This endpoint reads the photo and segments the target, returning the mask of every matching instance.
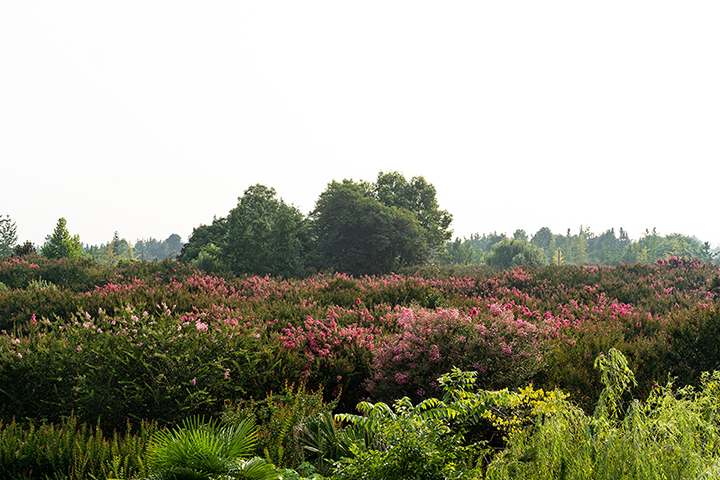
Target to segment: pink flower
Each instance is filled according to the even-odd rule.
[[[195,386],[196,384],[196,378],[193,378],[190,382],[191,386]]]

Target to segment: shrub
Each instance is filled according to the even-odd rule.
[[[205,422],[202,417],[192,417],[183,421],[182,425],[172,430],[160,430],[154,433],[148,447],[148,465],[153,474],[151,478],[158,480],[223,478],[234,478],[268,480],[279,478],[277,471],[272,465],[257,457],[251,458],[256,438],[256,425],[249,419],[230,426],[222,424],[218,421]]]
[[[373,397],[384,400],[405,396],[418,400],[439,393],[439,386],[435,380],[443,373],[457,367],[466,370],[477,370],[479,375],[479,384],[486,388],[516,387],[532,377],[541,366],[544,335],[542,327],[515,317],[509,307],[494,304],[484,309],[472,309],[464,313],[456,309],[437,309],[433,310],[404,308],[396,309],[384,319],[387,329],[394,332],[382,336],[373,352],[373,376],[367,386]]]
[[[605,388],[594,415],[589,416],[562,397],[550,398],[538,413],[532,427],[519,431],[511,438],[507,449],[496,457],[487,470],[487,479],[523,478],[528,479],[564,478],[598,479],[617,478],[654,479],[674,478],[679,479],[716,478],[719,466],[718,459],[720,439],[714,414],[720,405],[717,394],[720,388],[720,373],[704,374],[701,380],[701,390],[690,387],[675,391],[671,382],[664,387],[656,387],[645,402],[632,401],[626,410],[617,401],[631,384],[632,375],[622,354],[612,349],[606,357],[599,357],[597,362]]]
[[[255,454],[262,457],[280,467],[297,467],[304,461],[304,453],[297,441],[297,432],[302,422],[319,414],[331,412],[337,403],[324,404],[322,390],[315,392],[307,390],[305,384],[301,384],[297,387],[286,384],[280,394],[269,393],[264,400],[241,400],[226,404],[222,419],[231,426],[251,418],[259,427],[257,433],[258,442]]]
[[[136,475],[146,475],[148,471],[143,460],[146,448],[152,435],[158,428],[153,422],[142,422],[132,430],[128,424],[127,431],[136,430],[135,434],[127,433],[120,435],[116,433],[108,438],[98,426],[93,428],[83,424],[78,424],[77,417],[71,416],[62,419],[57,425],[44,422],[34,422],[29,425],[22,425],[13,421],[7,424],[0,423],[0,477],[17,479],[46,478],[66,478],[72,480],[83,480],[93,476],[97,478],[118,477],[129,478]]]

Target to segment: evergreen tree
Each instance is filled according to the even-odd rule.
[[[18,240],[16,225],[10,218],[8,214],[5,219],[0,216],[0,258],[11,255],[13,253],[13,249],[16,245]]]
[[[41,254],[48,258],[60,259],[61,258],[71,258],[84,256],[84,251],[78,235],[71,236],[67,229],[65,218],[60,217],[55,229],[48,242],[41,248]]]

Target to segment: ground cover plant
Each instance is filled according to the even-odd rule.
[[[632,389],[636,398],[648,398],[672,376],[674,388],[701,388],[704,373],[718,370],[720,335],[720,272],[717,266],[674,257],[648,265],[620,265],[615,267],[557,266],[496,271],[478,267],[431,267],[384,276],[316,275],[300,279],[248,276],[209,276],[194,267],[173,262],[134,262],[106,268],[83,259],[51,259],[32,256],[0,261],[0,421],[28,429],[34,421],[60,426],[68,418],[100,429],[111,439],[112,433],[138,435],[142,421],[155,421],[160,428],[175,428],[194,415],[220,419],[231,405],[269,405],[280,416],[272,428],[286,436],[284,445],[274,434],[255,453],[281,467],[295,467],[315,454],[295,450],[294,435],[303,418],[329,412],[353,412],[361,401],[391,405],[405,396],[413,406],[444,394],[439,378],[454,368],[475,372],[478,389],[492,391],[528,386],[547,391],[562,390],[571,404],[590,416],[606,388],[595,369],[595,359],[615,348],[622,351],[639,384]],[[499,435],[495,426],[487,424],[472,431],[476,437]],[[300,389],[317,399],[299,408]],[[254,414],[270,426],[269,407]]]

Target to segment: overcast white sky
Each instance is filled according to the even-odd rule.
[[[625,228],[633,239],[655,226],[661,234],[682,233],[719,244],[718,185],[720,174],[720,1],[611,1],[305,1],[142,1],[110,2],[9,1],[0,3],[0,212],[16,222],[20,239],[41,244],[61,216],[86,245],[108,242],[115,231],[129,240],[178,234],[185,240],[196,226],[228,213],[248,186],[259,183],[275,188],[281,198],[308,213],[329,182],[343,179],[374,180],[380,170],[422,176],[436,187],[440,206],[452,213],[455,236],[525,229],[530,236],[545,225],[557,234],[586,225],[597,235],[610,228]]]

